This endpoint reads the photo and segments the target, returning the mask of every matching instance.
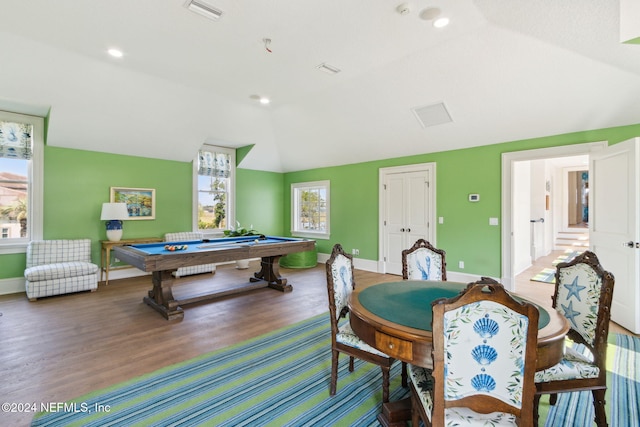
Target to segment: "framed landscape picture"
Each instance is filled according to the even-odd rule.
[[[155,219],[155,189],[141,188],[110,187],[110,203],[126,203],[129,216],[129,220],[148,220]]]

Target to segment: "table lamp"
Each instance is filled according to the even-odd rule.
[[[122,220],[129,219],[126,203],[103,203],[101,215],[101,220],[106,220],[106,234],[109,241],[116,242],[121,240],[123,231],[122,228]]]

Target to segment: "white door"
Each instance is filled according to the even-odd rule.
[[[590,217],[589,221],[591,250],[597,255],[603,268],[614,275],[615,282],[611,312],[611,320],[637,334],[640,333],[640,212],[638,193],[638,184],[640,164],[640,137],[613,145],[590,156],[590,180],[589,201]]]
[[[380,255],[382,268],[378,271],[402,275],[402,250],[409,248],[417,239],[424,238],[434,244],[431,224],[434,216],[433,197],[431,193],[432,169],[423,165],[418,165],[410,167],[392,168],[381,170],[381,224],[381,248]]]

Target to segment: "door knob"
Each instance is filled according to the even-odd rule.
[[[405,229],[403,228],[400,229],[401,232],[405,232]]]
[[[407,228],[407,232],[410,232],[412,230],[409,228]]]
[[[640,242],[636,242],[630,241],[622,244],[625,246],[631,248],[640,248]]]

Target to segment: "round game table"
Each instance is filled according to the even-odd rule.
[[[353,331],[366,343],[396,359],[427,368],[432,368],[431,302],[439,298],[448,298],[456,296],[466,287],[466,283],[430,281],[399,281],[382,283],[353,291],[349,301],[350,321]],[[559,363],[564,352],[564,338],[570,327],[567,319],[551,307],[551,302],[547,304],[512,294],[515,298],[520,298],[536,305],[540,314],[539,321],[537,370],[545,369]],[[395,404],[391,402],[384,405],[378,420],[385,426],[392,425],[399,421],[406,419],[406,402]]]

